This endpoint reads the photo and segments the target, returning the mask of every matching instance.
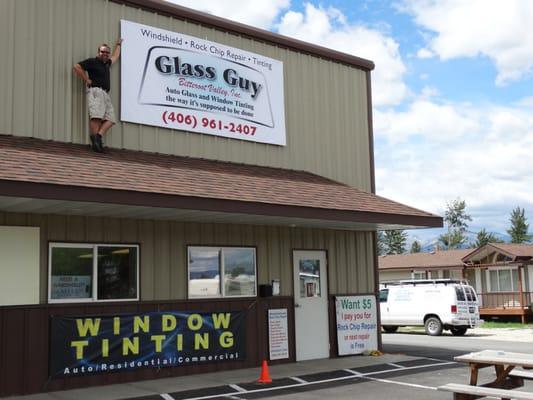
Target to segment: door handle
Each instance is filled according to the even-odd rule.
[[[300,306],[299,304],[295,303],[294,307],[297,308],[301,307]]]

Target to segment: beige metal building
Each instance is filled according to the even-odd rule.
[[[338,356],[335,305],[335,296],[375,295],[378,283],[375,243],[376,229],[442,226],[442,218],[374,195],[374,180],[370,74],[372,62],[155,0],[4,0],[0,4],[0,160],[0,396],[256,366],[264,359],[282,362]],[[146,42],[168,40],[156,49],[169,52],[181,51],[174,43],[191,41],[249,57],[248,61],[188,51],[200,60],[225,68],[224,81],[232,86],[231,77],[249,71],[256,94],[272,96],[264,104],[266,122],[225,116],[212,111],[149,104],[142,99],[156,89],[153,82],[141,87],[138,98],[124,94],[137,83],[136,39],[128,33],[119,63],[111,68],[111,97],[120,120],[105,139],[107,151],[103,155],[92,152],[88,144],[88,121],[83,84],[72,73],[72,65],[94,55],[100,42],[112,43],[137,23],[155,32]],[[144,107],[133,118],[148,118],[151,111],[189,120],[191,126],[166,126],[132,122],[125,117],[129,106]],[[279,77],[261,69],[266,65],[278,68]],[[191,76],[188,83],[200,88],[199,76]],[[231,88],[244,93],[248,80]],[[244,133],[258,130],[257,140]],[[199,133],[197,124],[213,131]],[[282,144],[267,143],[274,135]]]

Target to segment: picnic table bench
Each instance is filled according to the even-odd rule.
[[[533,400],[533,393],[521,391],[480,386],[476,386],[465,384],[450,383],[439,387],[437,390],[453,392],[454,394],[454,400],[468,400],[480,397],[487,397],[487,396],[505,399]]]

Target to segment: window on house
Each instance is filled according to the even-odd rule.
[[[411,275],[411,279],[415,280],[418,279],[427,279],[426,276],[426,272],[424,271],[412,271]]]
[[[189,298],[202,297],[233,297],[256,296],[256,257],[254,248],[207,247],[191,247],[188,250],[188,288]]]
[[[73,244],[59,243],[51,243],[49,247],[49,302],[66,302],[134,300],[138,300],[138,245]]]
[[[488,271],[489,275],[490,290],[493,292],[511,292],[518,291],[518,274],[517,269],[493,269]]]

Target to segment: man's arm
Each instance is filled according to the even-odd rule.
[[[73,66],[73,72],[84,81],[87,86],[89,86],[93,83],[92,82],[85,70],[83,69],[79,63],[78,63]]]
[[[123,40],[122,38],[121,38],[117,40],[115,47],[112,54],[110,58],[112,64],[113,64],[119,59],[121,51],[121,44]]]

